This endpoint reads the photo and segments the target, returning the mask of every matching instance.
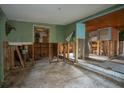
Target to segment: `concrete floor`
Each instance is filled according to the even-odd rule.
[[[100,61],[102,62],[95,60],[90,59],[85,62],[89,63],[100,67],[107,69],[111,69],[110,70],[124,74],[124,64],[116,63],[118,62],[114,62],[107,60],[109,61]]]
[[[37,64],[30,68],[26,69],[21,72],[19,72],[13,73],[9,79],[11,78],[11,81],[9,85],[8,83],[8,87],[19,87],[23,88],[27,87],[34,88],[32,87],[40,88],[38,87],[45,88],[79,88],[99,88],[97,87],[104,88],[102,87],[108,88],[112,87],[113,88],[117,88],[122,87],[118,82],[110,80],[110,79],[100,75],[92,72],[85,69],[82,69],[66,63],[62,62],[56,63],[52,63],[50,64],[47,59],[43,59],[39,61],[37,61]]]

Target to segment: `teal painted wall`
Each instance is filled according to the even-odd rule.
[[[6,16],[5,15],[1,9],[0,10],[0,86],[2,81],[3,83],[4,77],[4,70],[3,72],[4,67],[3,62],[4,62],[3,57],[3,41],[5,41],[6,40],[5,35],[5,23],[7,20]]]
[[[58,25],[51,25],[47,24],[39,23],[26,22],[14,21],[10,20],[9,23],[10,24],[17,29],[15,30],[14,30],[9,33],[7,37],[8,37],[8,41],[13,42],[33,42],[33,25],[45,26],[50,28],[50,37],[49,39],[51,43],[61,42],[65,40],[63,40],[64,38],[63,32],[64,30],[64,26]]]
[[[71,32],[76,31],[74,39],[75,37],[76,39],[76,37],[80,39],[85,39],[85,24],[81,23],[73,23],[71,24],[70,24],[65,27],[66,31],[65,34],[65,38],[67,38]],[[72,41],[75,39],[71,40]]]
[[[8,41],[13,42],[32,42],[33,40],[32,36],[33,37],[32,27],[33,28],[31,23],[25,22],[9,21],[9,25],[10,23],[14,28],[15,26],[16,30],[12,30],[8,35],[7,38],[8,36]]]
[[[76,30],[76,24],[74,23],[70,24],[65,26],[65,32],[66,30],[65,34],[65,38],[67,38],[68,35],[72,32]]]
[[[57,25],[56,28],[56,38],[57,42],[65,42],[65,26]]]
[[[85,32],[86,32],[85,28],[85,24],[81,23],[76,23],[76,37],[79,39],[85,39]]]

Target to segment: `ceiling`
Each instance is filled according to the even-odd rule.
[[[19,4],[21,5],[13,4],[9,5],[3,4],[5,5],[0,5],[2,9],[5,13],[8,18],[8,19],[13,20],[21,21],[32,22],[46,23],[50,24],[54,24],[65,25],[75,21],[81,19],[98,12],[108,8],[114,5],[111,4],[90,4],[92,5],[86,4],[57,4],[59,5],[55,4],[51,4],[53,5],[49,4],[43,5],[44,4],[31,5],[27,4],[29,5],[23,4],[24,5]]]

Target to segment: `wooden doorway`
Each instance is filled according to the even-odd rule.
[[[50,29],[46,27],[41,26],[37,26],[37,25],[33,27],[34,29],[33,28],[34,38],[34,43],[30,49],[30,51],[32,51],[34,59],[34,60],[38,60],[43,58],[44,57],[49,57],[49,31]],[[33,48],[33,52],[32,50]]]
[[[120,31],[119,34],[119,54],[123,56],[124,56],[124,31]]]

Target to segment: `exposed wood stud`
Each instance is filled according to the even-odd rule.
[[[51,44],[49,42],[49,62],[52,58],[52,53],[51,50],[52,52],[51,48]]]
[[[59,43],[57,43],[57,61],[59,61]]]
[[[67,58],[69,62],[69,41],[67,44]]]
[[[34,59],[35,55],[34,44],[32,46],[32,61],[34,65],[35,63],[35,57]]]
[[[65,61],[66,57],[66,50],[65,43],[63,43],[63,61]]]
[[[76,39],[75,44],[75,63],[79,62],[78,61],[78,39]]]
[[[14,59],[15,61],[14,54],[14,46],[11,46],[11,67],[14,68],[15,68],[15,62]]]
[[[100,41],[97,41],[97,55],[101,54],[100,53]]]
[[[20,61],[21,64],[24,69],[24,61],[23,60],[20,52],[18,46],[15,47],[15,48],[19,57]]]

